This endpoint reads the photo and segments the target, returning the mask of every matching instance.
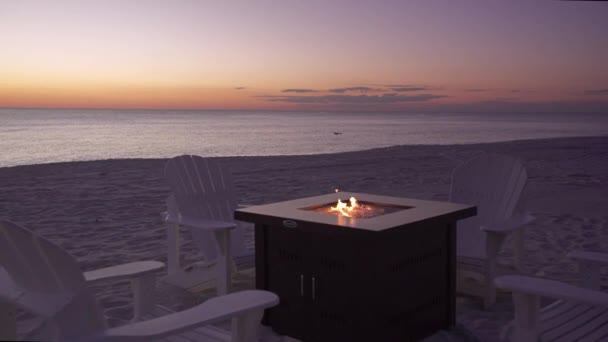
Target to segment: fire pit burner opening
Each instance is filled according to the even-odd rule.
[[[350,211],[337,209],[341,206],[334,203],[328,203],[301,208],[298,209],[303,210],[314,211],[327,214],[339,216],[345,216],[355,218],[372,218],[412,208],[414,207],[398,205],[378,203],[363,201],[356,201],[356,207]],[[348,208],[348,204],[342,202],[346,208]]]

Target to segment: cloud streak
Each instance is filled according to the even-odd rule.
[[[288,89],[284,89],[280,92],[287,93],[313,93],[318,92],[317,90],[305,88],[292,88]]]
[[[356,87],[350,87],[338,88],[328,89],[329,92],[343,94],[341,93],[351,92],[355,92],[364,93],[371,92],[379,90],[379,89],[368,87],[362,86],[358,86]]]
[[[387,104],[405,102],[423,102],[435,99],[447,97],[443,95],[428,94],[404,95],[392,93],[386,93],[388,94],[376,95],[332,95],[310,96],[258,96],[258,98],[262,98],[267,101],[278,102],[284,102],[304,104]]]
[[[591,90],[585,91],[586,96],[587,95],[608,95],[608,89],[593,89],[595,90]]]
[[[332,88],[325,90],[319,90],[304,88],[294,88],[284,89],[280,91],[283,93],[310,93],[325,92],[337,94],[358,93],[364,94],[368,93],[388,91],[390,88],[390,91],[399,93],[404,92],[412,92],[430,90],[435,89],[428,86],[422,85],[401,85],[378,85],[385,88],[372,87],[368,86],[362,86],[344,87]]]
[[[240,86],[241,87],[236,87],[233,89],[238,90],[243,90],[248,88],[244,87]]]
[[[390,87],[391,90],[397,92],[411,92],[418,91],[429,90],[429,88],[425,86],[412,86],[406,85],[408,86],[398,86]]]

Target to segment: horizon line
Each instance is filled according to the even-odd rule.
[[[592,114],[597,114],[608,115],[608,112],[604,111],[563,112],[531,110],[529,111],[515,111],[511,112],[493,111],[445,111],[447,110],[439,111],[426,110],[418,111],[388,110],[376,110],[372,111],[368,110],[311,110],[289,109],[251,109],[193,108],[123,108],[119,107],[115,108],[83,107],[0,107],[0,110],[84,110],[113,111],[119,110],[124,111],[181,111],[185,112],[202,111],[209,112],[213,111],[226,112],[285,112],[308,113],[350,113],[373,114],[377,113],[396,114],[474,114],[494,115],[499,114],[565,114],[569,115]]]

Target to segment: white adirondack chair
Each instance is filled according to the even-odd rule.
[[[492,305],[496,299],[496,292],[493,281],[498,272],[496,260],[499,252],[508,236],[513,234],[514,250],[514,264],[516,269],[520,268],[523,249],[523,226],[534,219],[531,215],[515,211],[526,183],[527,175],[525,168],[520,160],[508,156],[493,154],[484,154],[473,158],[453,170],[450,197],[450,201],[454,202],[477,205],[478,212],[476,216],[457,222],[457,253],[459,261],[459,273],[458,292],[481,296],[484,302],[484,308]],[[464,276],[479,274],[480,267],[482,272],[482,287],[468,286]]]
[[[501,289],[513,292],[513,296],[515,319],[504,328],[502,334],[502,339],[518,342],[547,341],[563,342],[580,341],[608,341],[608,294],[600,291],[600,267],[608,265],[608,254],[580,251],[571,253],[570,257],[578,260],[582,283],[580,287],[552,280],[513,275],[501,276],[495,279],[496,286]],[[542,297],[550,298],[558,300],[540,309],[540,301]]]
[[[179,312],[167,314],[170,310],[155,306],[151,298],[155,285],[154,271],[165,266],[161,263],[152,261],[133,263],[82,273],[75,259],[60,247],[24,228],[6,221],[0,221],[0,291],[0,340],[15,340],[17,335],[15,314],[16,306],[40,317],[39,323],[24,339],[29,340],[76,341],[152,341],[179,334],[185,335],[192,340],[253,341],[264,309],[278,304],[278,297],[271,292],[255,290],[244,291],[213,298],[193,308]],[[92,281],[130,277],[133,284],[136,320],[143,315],[165,314],[167,315],[115,328],[108,328],[95,299],[86,284]],[[232,319],[232,330],[228,332],[208,325]]]
[[[234,211],[237,206],[232,176],[228,169],[215,160],[192,155],[182,155],[170,159],[165,166],[165,175],[173,193],[167,200],[167,212],[164,218],[167,225],[168,249],[168,275],[162,281],[187,289],[196,289],[207,286],[211,282],[215,282],[217,294],[224,294],[228,292],[236,267],[231,257],[253,256],[253,246],[245,245],[245,231],[248,223],[234,221]],[[179,263],[180,247],[180,225],[188,228],[203,257],[203,261],[182,268]],[[252,269],[243,271],[253,276]]]

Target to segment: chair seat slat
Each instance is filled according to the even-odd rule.
[[[603,341],[608,335],[608,309],[573,303],[574,302],[558,301],[542,309],[540,315],[539,341],[548,342],[597,341]],[[513,333],[512,322],[507,329],[509,334]]]

